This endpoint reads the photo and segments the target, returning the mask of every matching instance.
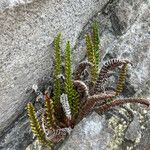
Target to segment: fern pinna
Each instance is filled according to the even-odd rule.
[[[99,68],[99,64],[101,60],[100,59],[100,45],[99,32],[98,25],[96,21],[94,21],[92,28],[92,38],[93,46],[95,53],[96,64],[97,68]]]
[[[54,98],[53,96],[54,101],[54,105],[56,106],[58,105],[61,93],[61,85],[60,81],[58,77],[61,73],[61,62],[62,64],[61,57],[61,51],[60,47],[61,37],[61,33],[59,33],[54,40],[54,51],[55,61],[54,72],[54,76],[53,74],[54,78]]]
[[[92,81],[95,82],[97,77],[97,73],[98,71],[96,61],[96,51],[94,49],[92,41],[90,34],[87,34],[85,38],[86,38],[86,45],[87,53],[88,61],[92,63],[93,65],[94,66],[90,68],[91,78]]]
[[[50,149],[52,145],[52,142],[47,140],[45,134],[45,133],[42,128],[40,124],[36,115],[36,113],[34,107],[32,103],[28,103],[27,106],[28,114],[30,122],[30,125],[33,133],[38,139],[40,143],[45,145]]]
[[[54,50],[55,62],[54,71],[53,75],[54,79],[53,93],[49,94],[46,90],[43,94],[45,106],[42,109],[42,117],[38,118],[42,121],[39,121],[33,106],[31,102],[27,104],[28,114],[32,131],[41,143],[45,145],[49,148],[54,144],[59,142],[65,139],[67,135],[69,135],[74,127],[81,119],[87,115],[92,111],[96,111],[98,113],[103,113],[113,107],[122,105],[128,103],[137,103],[142,104],[149,107],[150,103],[146,98],[134,98],[136,97],[122,98],[118,97],[122,91],[125,85],[125,81],[127,69],[128,64],[131,64],[130,61],[122,59],[113,59],[109,60],[102,65],[101,66],[100,71],[98,71],[99,67],[99,63],[98,59],[100,55],[99,44],[99,36],[96,22],[93,26],[93,34],[86,34],[86,39],[87,59],[79,63],[74,73],[74,78],[72,72],[71,49],[70,43],[71,42],[67,41],[64,55],[64,73],[61,69],[62,64],[60,44],[61,40],[61,34],[57,35],[54,41]],[[110,71],[115,70],[116,68],[120,69],[118,80],[115,89],[107,90],[111,88],[105,85],[105,83],[109,78],[111,76]],[[63,81],[60,80],[60,77],[63,77]],[[88,67],[91,70],[88,73]],[[84,75],[87,70],[88,74]],[[49,95],[55,95],[52,97]]]
[[[65,91],[68,96],[69,104],[71,108],[71,111],[73,114],[78,112],[79,105],[79,101],[77,92],[75,91],[73,87],[72,74],[71,58],[71,51],[70,42],[68,41],[66,45],[65,54]]]

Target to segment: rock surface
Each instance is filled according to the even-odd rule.
[[[73,131],[66,142],[58,149],[61,150],[98,150],[104,150],[109,143],[110,143],[113,133],[113,131],[108,128],[107,125],[106,121],[104,117],[105,116],[100,116],[94,112],[89,116],[86,118],[85,118],[76,126],[75,127]]]
[[[61,31],[63,35],[63,44],[66,39],[70,39],[74,48],[73,55],[73,61],[75,66],[84,57],[85,51],[85,44],[84,37],[85,33],[90,32],[92,19],[96,19],[100,23],[101,45],[101,49],[102,63],[110,58],[123,58],[131,60],[133,64],[129,69],[128,77],[126,82],[127,88],[123,91],[123,96],[139,96],[150,97],[150,82],[149,78],[150,74],[150,14],[150,0],[111,0],[99,1],[95,0],[71,1],[65,1],[61,0],[57,1],[49,0],[34,0],[33,2],[25,5],[21,5],[12,9],[7,9],[0,13],[0,41],[1,50],[0,53],[0,93],[1,97],[0,110],[0,135],[2,135],[0,139],[0,149],[16,150],[23,149],[32,142],[31,134],[29,134],[27,126],[28,124],[25,116],[24,107],[27,101],[33,100],[35,96],[30,89],[32,85],[37,83],[40,78],[48,77],[51,72],[53,56],[52,43],[57,32]],[[100,119],[99,118],[96,113],[96,120],[89,116],[90,120],[81,122],[81,126],[78,126],[73,133],[61,148],[66,148],[70,145],[75,146],[75,140],[80,146],[80,142],[75,135],[80,134],[81,138],[85,143],[83,148],[87,148],[86,145],[91,149],[90,143],[93,142],[93,149],[99,147],[99,142],[96,143],[91,140],[96,130],[92,130],[90,136],[85,136],[87,132],[81,132],[85,127],[89,127],[87,122],[97,122],[97,124],[102,124],[96,121]],[[142,150],[149,150],[149,140],[150,136],[148,132],[150,126],[147,125],[142,134],[139,145],[135,148]],[[135,140],[135,133],[128,136],[131,141]],[[106,142],[101,145],[105,147],[110,138],[106,138]],[[150,111],[148,109],[146,115],[150,115]],[[87,126],[82,125],[86,122]],[[107,127],[104,129],[107,133]],[[130,124],[134,129],[134,125]],[[143,143],[145,147],[141,147]],[[136,106],[136,111],[139,110]],[[21,115],[23,119],[21,121]],[[101,141],[101,137],[100,139],[96,139]],[[100,127],[99,130],[101,132]]]
[[[65,1],[61,0],[57,1],[53,0],[35,0],[33,3],[22,5],[13,9],[6,10],[0,14],[0,49],[1,47],[0,56],[0,96],[1,101],[0,106],[0,132],[14,120],[23,109],[27,101],[29,101],[29,95],[26,91],[41,78],[50,74],[52,67],[52,48],[50,45],[58,32],[62,32],[63,36],[63,44],[69,38],[73,46],[74,45],[83,27],[91,17],[101,9],[108,0],[102,1],[104,0],[96,1],[98,0],[71,1]]]

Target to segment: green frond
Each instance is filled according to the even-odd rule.
[[[122,68],[120,69],[119,76],[116,88],[116,95],[118,95],[122,92],[125,82],[126,75],[127,69],[127,65],[129,64],[125,63],[127,64],[123,64]]]
[[[68,41],[66,45],[65,54],[65,79],[67,83],[67,84],[71,84],[68,82],[71,82],[71,77],[72,73],[71,68],[71,51],[70,42]]]
[[[62,74],[61,73],[61,65],[62,61],[61,60],[61,51],[60,46],[61,38],[61,34],[59,33],[54,40],[54,52],[55,60],[54,75],[54,103],[55,107],[59,102],[61,93],[61,84],[59,78],[58,80],[58,75]]]
[[[71,78],[72,73],[71,66],[72,68],[71,63],[71,48],[69,40],[66,45],[65,52],[65,91],[68,96],[69,106],[70,104],[71,111],[73,114],[78,112],[79,106],[79,101],[77,92],[74,90],[73,85],[72,76]]]
[[[93,64],[93,68],[92,66],[90,70],[91,76],[91,78],[94,83],[96,81],[98,69],[97,70],[96,60],[95,56],[96,56],[95,52],[91,38],[91,37],[88,33],[85,38],[86,38],[86,45],[87,53],[88,61],[92,63]]]
[[[33,105],[30,101],[27,105],[27,109],[30,123],[31,128],[34,135],[36,136],[40,143],[46,145],[50,150],[51,148],[52,143],[45,138],[45,134],[41,126],[40,125],[40,124],[36,115],[36,113]]]
[[[99,34],[98,25],[96,21],[93,23],[92,30],[92,37],[93,45],[95,53],[96,62],[97,68],[99,67],[100,59],[100,53],[99,42],[100,44]]]
[[[49,129],[54,127],[55,125],[54,111],[53,101],[49,98],[46,98],[45,101],[45,113],[47,124],[47,126]]]

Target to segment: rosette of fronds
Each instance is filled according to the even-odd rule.
[[[92,37],[93,47],[95,52],[95,56],[97,68],[99,68],[100,58],[100,45],[99,32],[98,25],[96,21],[94,21],[92,28]]]
[[[93,44],[90,34],[87,34],[85,38],[86,40],[86,46],[88,61],[91,62],[93,65],[94,66],[90,68],[91,79],[94,83],[96,81],[98,69],[97,70],[96,57],[96,50],[95,52]]]
[[[28,114],[32,131],[41,143],[45,145],[50,149],[51,145],[59,142],[65,139],[70,133],[74,127],[81,119],[87,115],[92,111],[96,111],[98,113],[103,113],[108,110],[116,106],[123,105],[127,103],[137,103],[145,105],[149,107],[150,103],[148,99],[144,98],[131,98],[133,97],[125,98],[117,98],[122,91],[125,83],[126,72],[127,70],[127,65],[131,63],[127,60],[112,59],[106,62],[101,68],[98,75],[99,57],[99,38],[97,26],[95,22],[93,25],[93,35],[87,34],[86,37],[86,45],[88,61],[84,61],[78,64],[75,74],[74,78],[72,78],[71,50],[70,44],[69,40],[66,44],[64,60],[64,76],[61,72],[61,67],[62,63],[61,56],[60,44],[61,38],[61,34],[57,35],[54,41],[54,52],[55,60],[54,73],[53,75],[54,79],[54,83],[53,92],[51,95],[55,94],[52,98],[49,96],[48,91],[43,94],[45,104],[43,109],[42,118],[39,119],[42,120],[42,124],[40,125],[34,108],[31,102],[27,106]],[[120,68],[119,76],[117,82],[116,89],[110,87],[104,84],[111,75],[111,71],[115,70],[116,68]],[[88,77],[84,73],[88,66],[90,71],[91,78],[88,78],[88,81],[84,80]],[[60,78],[64,78],[61,83]]]
[[[61,73],[61,62],[62,64],[61,57],[61,51],[60,46],[61,38],[61,34],[59,33],[54,40],[54,52],[55,60],[54,73],[53,78],[54,76],[54,95],[53,100],[54,98],[54,106],[57,106],[59,102],[61,93],[61,86],[60,79],[58,77]]]
[[[30,123],[31,129],[33,133],[37,138],[41,144],[43,144],[49,148],[50,150],[52,143],[46,139],[45,134],[40,124],[36,115],[36,114],[33,104],[29,102],[27,105],[27,109]]]
[[[71,111],[73,114],[78,112],[79,106],[79,102],[78,93],[74,90],[72,78],[72,72],[71,68],[72,70],[71,61],[71,48],[69,40],[66,45],[65,52],[65,91],[68,97],[69,104],[71,109]]]

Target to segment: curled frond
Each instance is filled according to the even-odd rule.
[[[81,97],[84,98],[88,96],[89,95],[89,91],[88,88],[85,83],[80,80],[75,80],[73,81],[74,87]]]
[[[96,112],[98,112],[102,113],[108,110],[113,107],[122,105],[128,103],[139,103],[147,106],[148,108],[150,106],[150,102],[146,99],[140,98],[125,98],[123,99],[118,99],[113,101],[109,104],[102,105],[101,107],[95,109]]]
[[[61,73],[61,54],[60,45],[61,39],[61,35],[60,32],[54,40],[54,53],[55,59],[54,74],[54,103],[55,107],[59,102],[59,100],[61,93],[61,84],[59,78],[58,80],[58,75],[62,74]]]
[[[97,75],[97,70],[98,72],[96,62],[95,52],[92,41],[91,37],[88,33],[85,38],[86,38],[86,45],[87,53],[88,61],[92,63],[93,65],[93,67],[91,67],[90,71],[91,77],[91,79],[94,83],[96,81]]]
[[[31,128],[33,133],[38,139],[40,143],[45,145],[50,148],[52,144],[51,142],[50,142],[46,139],[44,131],[42,129],[42,127],[41,127],[37,117],[36,114],[34,107],[32,104],[33,103],[29,103],[27,104],[27,108],[30,124]]]
[[[83,105],[79,114],[79,117],[80,119],[84,117],[82,116],[84,116],[91,112],[94,108],[98,101],[101,102],[102,102],[107,99],[109,98],[113,98],[114,97],[116,93],[114,92],[107,94],[102,93],[98,95],[89,96],[87,99],[87,100],[84,105]]]
[[[127,69],[127,64],[123,64],[122,68],[120,69],[119,76],[116,88],[115,92],[116,90],[116,95],[118,95],[122,92],[125,82],[126,75]]]
[[[93,66],[91,62],[87,61],[84,61],[80,63],[79,64],[76,69],[75,74],[75,80],[80,80],[81,79],[81,75],[82,73],[86,68],[87,67],[92,67]]]
[[[100,71],[97,79],[95,85],[94,89],[94,93],[98,93],[103,91],[103,86],[104,84],[107,80],[108,76],[108,72],[116,68],[117,67],[122,65],[125,64],[130,63],[128,62],[130,61],[126,60],[112,59],[110,60],[103,65]]]

